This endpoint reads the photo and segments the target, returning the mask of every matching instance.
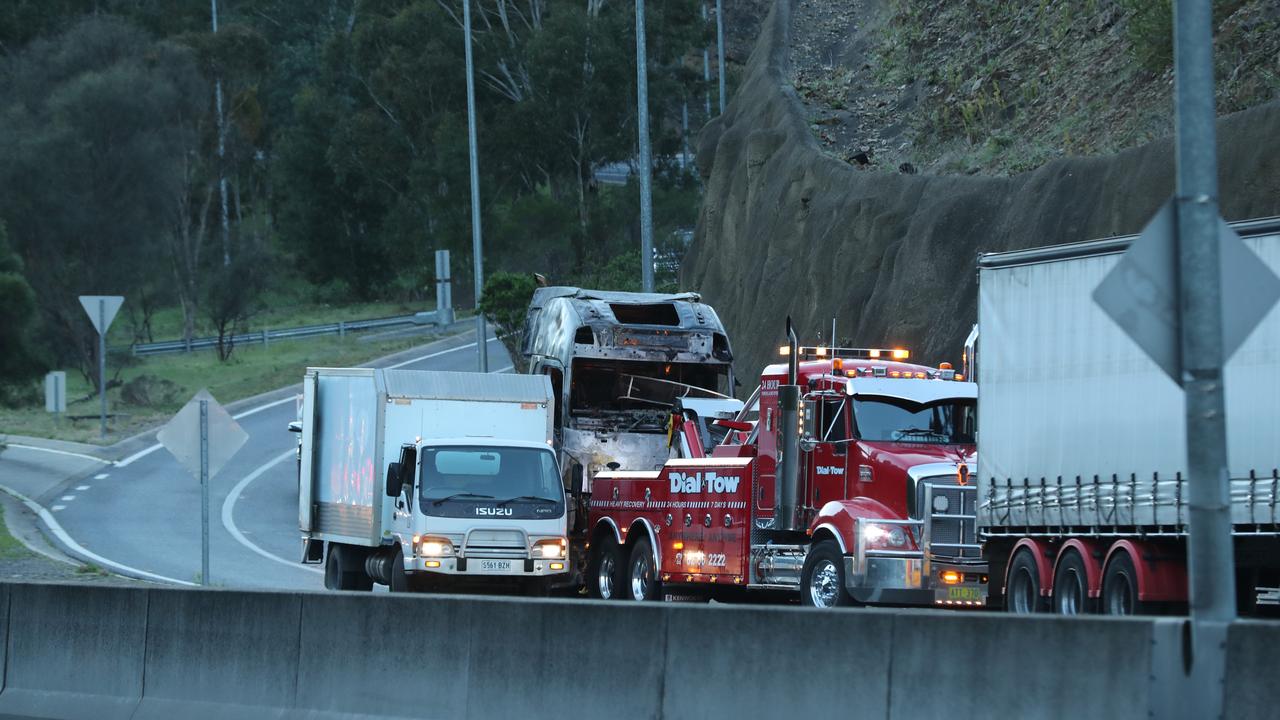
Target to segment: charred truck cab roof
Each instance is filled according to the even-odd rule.
[[[558,449],[575,462],[566,464],[566,472],[580,472],[575,466],[583,468],[588,486],[591,474],[612,464],[634,470],[654,470],[670,457],[665,435],[670,409],[677,398],[697,397],[722,398],[732,393],[732,351],[724,325],[713,308],[701,302],[697,293],[664,294],[597,291],[572,287],[537,288],[529,306],[522,349],[530,373],[550,376],[557,404],[555,417]]]

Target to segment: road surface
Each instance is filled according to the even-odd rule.
[[[56,496],[45,501],[50,513],[67,536],[58,538],[76,554],[122,574],[178,583],[199,583],[201,562],[200,484],[164,449],[153,445],[115,464],[97,467],[64,484]],[[287,589],[321,589],[322,574],[317,566],[301,566],[296,493],[295,435],[287,431],[287,424],[296,418],[296,397],[292,395],[235,413],[235,417],[250,439],[210,483],[210,583],[215,586]],[[384,366],[411,369],[474,371],[476,366],[475,334],[465,334],[434,343]],[[509,371],[511,362],[502,345],[492,338],[488,339],[489,367],[496,371]]]

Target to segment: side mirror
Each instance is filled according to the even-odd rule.
[[[301,421],[296,420],[288,423],[288,431],[294,433],[302,433],[302,425]]]
[[[806,436],[800,439],[799,444],[800,450],[807,453],[813,451],[818,443],[816,439],[812,436]]]
[[[403,480],[401,474],[401,464],[398,462],[393,462],[388,464],[386,476],[386,495],[389,497],[397,497],[403,492]]]

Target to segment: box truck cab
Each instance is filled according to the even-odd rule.
[[[437,589],[457,584],[506,585],[537,589],[568,580],[566,504],[552,442],[551,385],[545,376],[395,370],[314,368],[307,371],[304,382],[299,470],[299,518],[304,544],[303,562],[325,564],[325,584],[328,589],[369,590],[378,582],[395,591]]]

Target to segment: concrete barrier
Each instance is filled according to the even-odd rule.
[[[873,610],[826,612],[790,607],[613,603],[444,596],[428,597],[330,593],[285,593],[11,584],[0,587],[0,631],[3,641],[0,718],[279,718],[293,720],[516,717],[529,720],[608,716],[682,719],[826,716],[889,718],[949,717],[1128,718],[1163,714],[1161,681],[1180,665],[1181,620],[1023,618],[992,614]],[[1280,623],[1238,622],[1229,636],[1228,718],[1273,717],[1280,693],[1269,663],[1280,643]]]
[[[129,720],[142,695],[148,595],[144,589],[59,585],[9,584],[5,586],[6,623],[5,684],[0,696],[0,717],[37,717],[98,720]]]

